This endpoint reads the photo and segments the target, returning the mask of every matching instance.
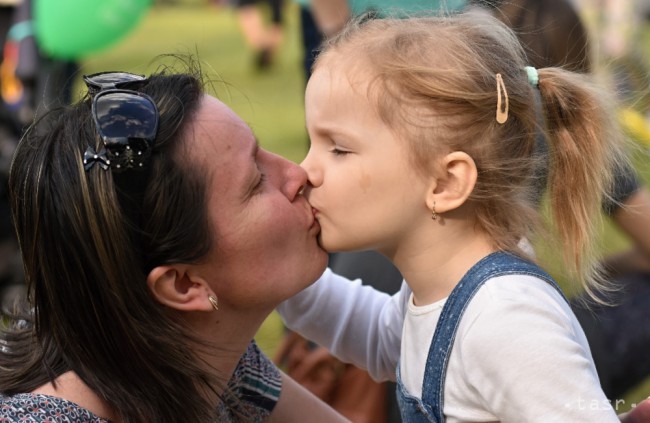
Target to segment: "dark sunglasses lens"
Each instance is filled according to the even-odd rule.
[[[141,81],[146,79],[144,76],[125,72],[110,72],[106,73],[102,73],[86,76],[84,78],[87,83],[93,85],[98,89],[111,88],[119,84],[137,81]]]
[[[153,141],[156,135],[158,120],[156,105],[148,98],[129,92],[107,92],[99,93],[95,100],[94,104],[98,130],[103,138],[138,138]]]

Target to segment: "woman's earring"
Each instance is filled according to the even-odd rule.
[[[435,221],[438,220],[439,216],[436,212],[435,209],[435,202],[433,202],[431,218]]]
[[[210,295],[208,298],[212,305],[216,312],[217,310],[218,312],[218,300],[216,296]]]

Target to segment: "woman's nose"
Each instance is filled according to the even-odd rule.
[[[282,169],[282,174],[283,176],[280,188],[284,195],[291,201],[295,199],[297,195],[301,194],[308,181],[307,178],[307,173],[297,164],[278,156],[277,159]]]

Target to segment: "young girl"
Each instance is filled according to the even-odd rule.
[[[541,103],[549,149],[549,204],[568,270],[589,291],[599,284],[591,242],[601,201],[611,184],[611,171],[624,160],[603,97],[584,76],[553,68],[531,69],[514,35],[495,19],[473,13],[445,18],[390,19],[352,25],[327,45],[319,57],[306,92],[307,124],[312,144],[304,163],[311,185],[305,193],[322,228],[320,243],[330,251],[375,249],[392,259],[409,285],[393,298],[343,285],[330,273],[315,288],[280,308],[290,328],[303,332],[310,326],[316,331],[306,334],[344,359],[368,368],[376,378],[393,377],[388,370],[394,361],[401,313],[405,312],[397,376],[400,407],[403,421],[526,421],[598,422],[619,421],[601,389],[585,336],[555,281],[534,263],[528,243],[538,226],[535,196],[535,169],[547,162],[534,148],[538,122],[536,104]]]

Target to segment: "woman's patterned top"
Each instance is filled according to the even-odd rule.
[[[278,400],[281,390],[281,378],[278,370],[268,357],[263,354],[254,341],[252,341],[240,361],[228,385],[228,389],[224,396],[224,402],[217,407],[217,422],[236,422],[259,423],[269,416]],[[0,394],[0,422],[77,423],[110,423],[109,421],[96,415],[74,403],[58,397],[39,394],[23,393],[8,397]]]

